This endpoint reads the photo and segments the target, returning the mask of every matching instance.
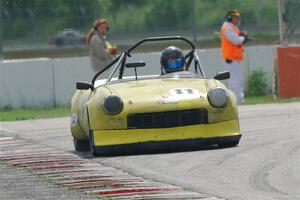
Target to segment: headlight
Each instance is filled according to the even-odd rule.
[[[123,103],[120,97],[116,95],[111,95],[107,96],[104,100],[103,108],[106,113],[110,115],[115,115],[119,113],[123,110]]]
[[[220,88],[213,88],[208,92],[207,97],[208,95],[208,100],[211,106],[215,107],[216,108],[223,108],[227,105],[228,101],[228,97],[227,93],[224,89]]]

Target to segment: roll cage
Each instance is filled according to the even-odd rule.
[[[205,75],[198,55],[194,44],[189,40],[183,37],[179,36],[168,36],[164,37],[156,37],[146,38],[133,45],[133,46],[129,48],[101,70],[96,73],[93,77],[92,82],[91,80],[91,84],[93,87],[98,76],[102,74],[105,71],[110,68],[115,64],[116,64],[106,81],[106,83],[110,82],[118,70],[119,70],[118,79],[122,79],[123,77],[124,72],[126,64],[126,61],[127,57],[132,57],[131,52],[135,49],[142,44],[147,42],[164,41],[180,40],[190,45],[191,49],[185,56],[186,64],[187,69],[189,69],[192,62],[194,61],[194,69],[196,74],[200,74],[205,79]]]

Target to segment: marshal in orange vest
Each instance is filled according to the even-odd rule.
[[[240,32],[236,26],[235,26],[231,23],[226,23],[222,26],[221,31],[221,41],[222,39],[221,50],[222,56],[225,60],[226,59],[234,61],[242,61],[243,59],[243,53],[244,45],[242,44],[237,45],[233,43],[225,36],[225,32],[228,28],[232,28],[232,29],[237,35],[238,38],[240,34]]]

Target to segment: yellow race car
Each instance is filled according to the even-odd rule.
[[[241,137],[238,116],[236,99],[234,93],[226,88],[221,81],[230,78],[229,72],[221,72],[211,79],[206,78],[194,44],[187,39],[179,36],[172,36],[168,37],[156,37],[143,39],[128,49],[109,64],[102,70],[96,73],[90,82],[76,82],[77,89],[72,99],[71,106],[71,132],[74,139],[74,144],[76,151],[91,151],[94,155],[112,153],[123,153],[130,149],[154,150],[159,149],[178,149],[182,147],[211,145],[215,144],[221,147],[231,147],[237,145]],[[155,66],[139,60],[132,62],[133,56],[132,51],[145,42],[173,41],[175,40],[185,43],[192,48],[183,56],[183,60],[169,59],[171,69],[180,63],[184,63],[184,70],[167,72],[163,72],[161,66]],[[151,72],[155,69],[161,73],[139,76],[138,71]],[[104,79],[99,79],[99,75],[108,74]],[[132,76],[126,76],[128,71],[132,72]]]

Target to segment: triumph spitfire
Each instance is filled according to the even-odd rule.
[[[220,81],[230,78],[229,72],[220,72],[211,79],[206,77],[194,44],[186,38],[178,36],[156,37],[143,39],[128,49],[116,58],[102,70],[96,73],[90,82],[76,82],[77,89],[72,99],[71,106],[71,130],[76,151],[85,151],[89,150],[94,154],[121,153],[129,149],[169,149],[192,145],[196,146],[215,145],[223,148],[236,146],[241,138],[237,108],[236,98],[233,92],[227,89],[225,85]],[[129,58],[133,56],[132,52],[143,43],[180,41],[189,45],[190,50],[184,55],[186,70],[167,74],[159,74],[161,67],[140,60],[133,62],[129,62]],[[157,69],[158,73],[151,75],[139,75],[138,72],[143,69],[148,70]],[[133,76],[125,76],[127,71],[132,71]],[[105,78],[99,80],[99,75],[108,74]]]

